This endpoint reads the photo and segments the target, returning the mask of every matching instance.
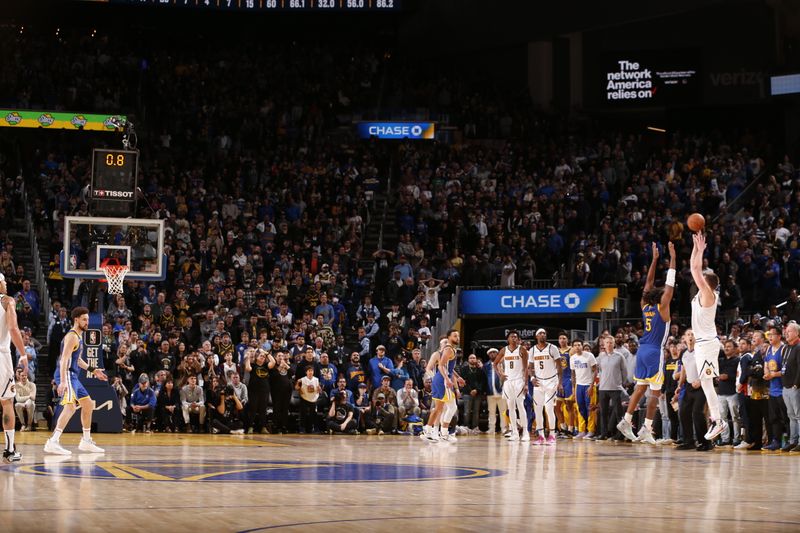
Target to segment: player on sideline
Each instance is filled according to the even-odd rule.
[[[78,376],[82,370],[86,370],[96,378],[104,381],[108,379],[103,370],[89,365],[83,358],[85,349],[83,335],[88,327],[88,309],[84,307],[76,307],[71,314],[73,325],[62,341],[62,350],[54,376],[57,386],[57,391],[61,399],[60,403],[62,409],[52,436],[46,442],[44,448],[45,453],[64,455],[72,455],[70,451],[62,447],[59,442],[61,434],[76,410],[76,404],[81,406],[81,420],[83,431],[83,436],[79,444],[79,450],[94,453],[105,452],[95,444],[90,435],[92,416],[95,404],[81,383]]]
[[[14,400],[15,396],[14,377],[14,368],[10,348],[12,340],[19,356],[19,364],[27,373],[27,357],[22,336],[18,326],[15,305],[15,300],[7,295],[7,286],[4,275],[0,274],[0,402],[2,406],[5,443],[3,454],[3,462],[9,463],[21,461],[22,456],[15,448],[15,421]]]
[[[507,403],[510,421],[510,432],[509,441],[531,441],[527,425],[527,416],[524,403],[524,397],[526,390],[526,378],[528,362],[528,354],[526,349],[520,345],[517,330],[510,330],[507,336],[508,345],[501,349],[494,362],[496,371],[503,381],[502,393]],[[520,438],[517,426],[518,413],[523,430],[523,434]]]
[[[702,388],[705,394],[712,423],[705,435],[705,439],[712,442],[718,435],[727,430],[727,422],[721,419],[719,401],[713,380],[719,376],[719,354],[721,347],[717,334],[715,320],[717,307],[719,302],[719,277],[713,272],[704,274],[702,270],[703,253],[706,248],[705,236],[699,232],[693,235],[693,248],[690,260],[690,268],[693,279],[699,290],[691,302],[692,316],[692,327],[695,337],[695,358]]]
[[[528,369],[534,384],[533,397],[533,406],[536,424],[537,435],[531,444],[536,445],[556,445],[556,428],[557,424],[554,409],[555,397],[561,386],[561,368],[560,364],[561,354],[555,346],[547,342],[547,333],[543,328],[539,328],[536,333],[537,342],[532,349],[533,353],[528,365]],[[543,416],[543,411],[546,413],[550,431],[546,441],[544,436],[545,426],[545,420]]]
[[[560,365],[561,380],[556,398],[556,416],[558,420],[560,433],[564,437],[573,437],[575,427],[575,399],[572,393],[572,389],[571,372],[569,362],[570,347],[568,337],[565,331],[559,332],[559,345],[558,349],[561,356]]]
[[[652,260],[649,268],[643,293],[640,303],[642,311],[644,330],[636,356],[636,366],[634,376],[636,385],[623,419],[618,423],[617,428],[626,438],[651,444],[657,443],[651,431],[664,379],[662,368],[663,356],[670,329],[670,304],[674,291],[676,272],[676,256],[674,245],[670,242],[668,246],[670,257],[669,268],[663,289],[654,287],[655,276],[659,255],[656,243],[652,243]],[[634,436],[632,425],[633,412],[637,409],[640,401],[649,385],[651,393],[647,403],[644,423],[639,431],[638,436]]]
[[[456,347],[460,341],[460,335],[457,330],[452,329],[447,332],[447,342],[440,352],[438,359],[437,371],[432,380],[432,398],[436,402],[435,413],[438,412],[437,419],[441,419],[441,428],[437,441],[454,443],[457,439],[449,433],[449,424],[457,410],[453,383],[456,358]]]

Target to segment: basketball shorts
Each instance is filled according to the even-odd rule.
[[[0,351],[0,400],[14,399],[15,395],[15,379],[14,370],[12,362],[12,357],[10,352],[4,352]]]
[[[524,396],[525,387],[525,383],[524,379],[507,379],[503,384],[502,394],[504,398],[509,399],[515,399]]]
[[[68,376],[67,389],[61,398],[60,403],[61,406],[72,404],[77,404],[79,400],[90,396],[78,377],[69,371]],[[55,377],[56,386],[60,385],[60,372],[56,372]]]
[[[563,392],[558,390],[556,398],[557,401],[574,401],[573,393],[573,389],[570,375],[569,378],[565,379],[566,373],[562,377],[562,384]]]
[[[539,380],[539,385],[534,385],[533,396],[533,402],[537,405],[542,405],[554,401],[555,398],[558,391],[558,376],[553,377],[545,380]]]
[[[634,379],[637,385],[649,385],[651,390],[660,390],[664,381],[664,377],[662,369],[662,359],[663,349],[659,346],[645,344],[641,344],[636,355],[636,363],[634,375]]]
[[[454,398],[453,391],[445,386],[444,378],[438,371],[433,377],[431,385],[432,397],[434,400],[447,402]]]
[[[719,376],[719,356],[721,345],[717,338],[706,342],[695,344],[695,356],[699,378],[702,379],[712,379]]]

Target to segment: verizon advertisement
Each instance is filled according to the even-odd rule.
[[[603,90],[597,90],[598,100],[608,106],[656,106],[685,105],[698,103],[700,99],[701,80],[698,67],[690,53],[619,53],[607,56],[602,62],[602,68],[598,76],[603,84]]]

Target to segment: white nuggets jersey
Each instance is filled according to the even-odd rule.
[[[691,301],[692,316],[691,319],[693,332],[696,339],[696,344],[712,341],[717,341],[717,329],[715,323],[715,319],[719,297],[718,293],[714,292],[714,301],[712,305],[708,307],[702,307],[700,304],[700,293],[699,291]]]
[[[511,350],[509,346],[506,346],[503,360],[504,368],[504,372],[508,380],[524,380],[524,372],[522,358],[520,354],[520,345],[515,350]]]
[[[561,356],[556,347],[546,342],[545,347],[540,350],[537,343],[533,348],[533,361],[529,360],[529,364],[532,363],[534,368],[534,374],[537,379],[544,380],[553,378],[557,378],[560,367],[560,362]]]

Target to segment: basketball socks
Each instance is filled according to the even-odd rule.
[[[644,426],[647,430],[652,432],[652,429],[653,421],[654,420],[645,418],[644,422]]]
[[[89,429],[85,429],[84,427],[83,432],[83,439],[89,441],[91,440],[91,430]]]
[[[713,422],[719,421],[721,417],[718,396],[714,387],[712,379],[703,379],[700,383],[705,394],[711,418]]]
[[[624,420],[631,425],[633,416],[632,413],[628,413],[626,412],[624,416]]]
[[[57,444],[60,440],[61,435],[63,431],[63,430],[56,428],[53,433],[51,440]]]
[[[13,452],[15,448],[14,444],[15,432],[12,428],[11,430],[4,430],[5,438],[5,451]]]

